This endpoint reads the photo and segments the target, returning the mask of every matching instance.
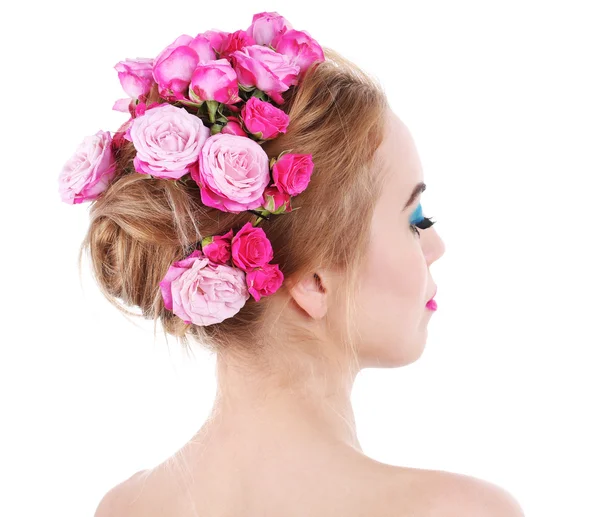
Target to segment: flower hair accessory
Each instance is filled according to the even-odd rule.
[[[293,211],[291,198],[306,190],[314,167],[311,154],[295,154],[288,150],[270,160],[261,144],[286,132],[290,117],[277,106],[284,103],[284,93],[301,82],[310,67],[325,60],[322,48],[306,31],[295,30],[287,20],[276,12],[262,12],[254,15],[249,28],[231,33],[213,29],[192,37],[186,34],[180,36],[153,58],[125,59],[114,66],[127,97],[114,102],[113,110],[129,113],[130,117],[114,135],[105,130],[86,137],[63,167],[59,177],[59,192],[62,202],[77,204],[99,198],[116,177],[116,152],[128,140],[136,150],[130,171],[172,181],[191,179],[200,188],[200,200],[206,206],[232,213],[249,212],[257,216],[254,223],[247,222],[236,232],[232,229],[222,235],[206,236],[186,257],[171,264],[159,285],[165,307],[188,324],[207,326],[234,316],[251,296],[257,301],[276,292],[283,283],[283,275],[277,264],[271,264],[273,249],[265,231],[256,225],[272,216]]]

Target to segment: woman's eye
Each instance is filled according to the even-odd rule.
[[[410,229],[419,236],[420,236],[419,228],[424,230],[432,226],[437,221],[431,220],[433,219],[427,217],[423,217],[421,204],[419,204],[417,208],[411,217]]]

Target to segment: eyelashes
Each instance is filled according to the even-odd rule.
[[[420,236],[419,228],[424,230],[432,226],[437,221],[430,219],[432,218],[424,217],[421,221],[415,224],[411,224],[410,226],[412,231],[416,233],[416,234]]]
[[[420,236],[419,229],[425,230],[433,225],[436,221],[428,217],[422,217],[422,208],[420,202],[415,212],[411,218],[411,221],[417,220],[417,222],[411,222],[410,227],[413,232]]]

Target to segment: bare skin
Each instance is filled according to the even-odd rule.
[[[183,448],[156,468],[138,473],[109,491],[98,507],[95,517],[224,516],[349,517],[370,516],[521,516],[520,506],[505,490],[482,480],[448,472],[406,468],[382,463],[365,456],[358,440],[350,395],[357,372],[366,367],[399,367],[414,362],[423,353],[431,311],[424,306],[436,290],[428,267],[443,255],[445,247],[434,227],[420,231],[420,238],[410,229],[409,218],[419,204],[419,196],[406,210],[402,210],[415,185],[423,180],[422,169],[412,137],[404,124],[390,110],[386,137],[378,150],[388,182],[377,205],[371,224],[372,242],[361,276],[360,316],[356,324],[361,337],[357,365],[340,344],[340,331],[344,316],[334,299],[339,277],[327,270],[318,270],[291,289],[292,302],[279,310],[270,342],[275,344],[252,357],[233,356],[217,357],[218,390],[211,417]],[[296,342],[286,336],[286,328],[309,328],[318,338],[318,342]]]

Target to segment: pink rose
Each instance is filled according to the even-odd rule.
[[[143,95],[147,95],[150,91],[154,81],[152,73],[154,59],[148,58],[138,58],[136,59],[127,59],[116,64],[114,68],[118,73],[119,79],[124,90],[130,98],[137,99]]]
[[[247,134],[240,124],[237,117],[233,116],[228,116],[227,118],[229,122],[222,128],[220,132],[224,134],[229,134],[247,137]]]
[[[292,211],[290,195],[284,192],[280,192],[276,187],[272,185],[267,188],[264,193],[265,200],[264,207],[266,210],[274,214],[280,214],[284,212],[290,212]]]
[[[231,259],[231,241],[233,237],[233,230],[232,230],[221,236],[214,236],[208,237],[202,241],[202,253],[213,262],[219,264],[228,264]]]
[[[112,140],[110,132],[100,130],[94,135],[85,137],[79,145],[74,154],[64,165],[59,175],[59,193],[62,201],[71,204],[78,204],[96,199],[106,188],[115,175],[116,171],[116,164],[112,150]]]
[[[273,250],[270,242],[262,228],[253,226],[249,221],[236,233],[232,240],[231,247],[232,258],[234,265],[243,270],[248,272],[257,267],[263,266],[272,260],[273,256]]]
[[[274,162],[272,169],[273,179],[274,184],[279,191],[294,196],[305,190],[309,182],[314,166],[312,159],[312,154],[298,154],[286,153]]]
[[[257,302],[260,300],[262,296],[267,296],[272,294],[277,291],[282,284],[284,277],[277,264],[266,264],[261,267],[246,273],[246,281],[249,292]]]
[[[282,110],[274,106],[270,103],[259,99],[253,96],[249,98],[247,102],[245,102],[241,112],[241,116],[248,132],[262,140],[267,140],[276,138],[281,133],[285,133],[289,122],[289,116]]]
[[[221,50],[219,54],[219,58],[228,58],[234,51],[243,49],[244,47],[256,44],[253,38],[243,30],[239,30],[229,34],[228,33],[222,44]]]
[[[238,213],[261,206],[264,200],[263,193],[270,180],[269,161],[267,154],[259,144],[246,136],[240,136],[229,134],[218,133],[209,137],[202,147],[198,167],[191,170],[190,175],[201,188],[201,200],[207,206],[213,207],[222,211]]]
[[[131,111],[131,110],[130,106],[134,103],[134,99],[130,98],[125,98],[123,99],[118,99],[114,104],[112,108],[113,110],[123,112],[127,112]]]
[[[230,57],[238,78],[238,82],[244,87],[256,87],[267,94],[272,99],[280,105],[285,101],[280,93],[288,90],[290,86],[298,83],[299,66],[291,64],[288,57],[262,45],[251,45],[232,53]]]
[[[216,60],[216,55],[209,39],[200,33],[196,38],[184,34],[180,36],[171,44],[164,49],[154,60],[153,73],[154,80],[158,85],[159,95],[168,101],[187,100],[184,93],[188,91],[193,72],[200,63]]]
[[[325,62],[323,50],[319,43],[310,36],[308,32],[291,29],[281,34],[274,43],[274,47],[277,52],[287,56],[290,60],[290,63],[298,66],[300,70],[299,74],[301,78],[310,66],[315,62]]]
[[[245,273],[237,268],[213,263],[198,250],[194,250],[188,257],[171,265],[163,279],[159,284],[165,307],[182,319],[188,324],[192,323],[197,325],[206,326],[220,322],[236,314],[250,297],[245,280]]]
[[[234,104],[242,100],[239,96],[237,77],[236,73],[227,59],[219,59],[217,60],[199,64],[194,71],[191,78],[188,94],[191,100],[200,103],[204,101],[214,100],[221,103],[228,104]]]
[[[230,33],[216,29],[212,29],[210,30],[204,31],[201,35],[208,39],[214,51],[218,54],[222,53],[226,45],[229,40]]]
[[[159,106],[164,103],[153,102],[153,103],[148,104],[144,102],[138,102],[134,108],[133,112],[134,116],[134,118],[139,117],[145,114],[146,111],[155,107]]]
[[[275,38],[286,31],[292,29],[292,25],[282,16],[275,12],[262,12],[253,15],[252,23],[246,32],[253,38],[257,45],[270,45]]]
[[[165,103],[151,109],[147,108],[144,114],[134,119],[128,130],[128,135],[137,150],[137,154],[133,161],[136,172],[167,179],[178,179],[190,171],[190,167],[198,160],[202,146],[209,136],[211,130],[204,126],[201,119],[181,108]]]

